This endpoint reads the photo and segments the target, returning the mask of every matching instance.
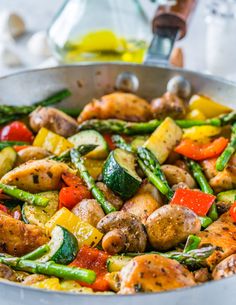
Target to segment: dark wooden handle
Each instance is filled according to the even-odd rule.
[[[175,5],[170,6],[166,5],[163,5],[159,6],[155,14],[155,16],[153,20],[153,32],[156,32],[157,28],[164,27],[178,27],[180,30],[180,34],[179,39],[183,38],[185,36],[187,29],[187,21],[197,2],[197,0],[177,0]]]

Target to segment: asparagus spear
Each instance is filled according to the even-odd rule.
[[[211,218],[206,216],[202,217],[199,217],[199,218],[201,222],[201,226],[204,230],[205,229],[213,222]]]
[[[70,152],[72,162],[78,170],[80,174],[80,175],[93,195],[94,197],[99,203],[103,209],[106,214],[116,211],[115,207],[108,201],[106,199],[102,191],[97,187],[95,182],[94,180],[89,174],[84,164],[83,158],[81,158],[81,154],[76,149],[72,149]]]
[[[232,130],[231,139],[229,143],[223,152],[218,158],[216,164],[216,169],[219,171],[223,171],[230,159],[233,154],[235,153],[236,149],[236,124],[235,122],[232,126]]]
[[[11,117],[17,115],[24,115],[28,114],[38,107],[39,106],[46,106],[53,105],[57,103],[58,103],[65,98],[71,95],[71,92],[67,89],[65,89],[60,91],[45,99],[35,103],[35,104],[28,106],[16,106],[0,105],[0,114]],[[1,119],[0,122],[1,124]]]
[[[196,162],[192,160],[187,160],[187,163],[194,177],[199,185],[201,190],[205,193],[209,194],[213,194],[214,193],[206,178],[203,173],[200,165]],[[217,210],[216,205],[217,204],[213,203],[208,213],[208,216],[213,220],[219,219],[218,218],[218,214]]]
[[[48,244],[44,244],[33,251],[21,257],[21,259],[28,260],[35,260],[41,257],[45,254],[49,252],[50,248]]]
[[[185,253],[198,248],[199,245],[201,241],[201,238],[195,235],[189,235],[184,248],[183,252]]]
[[[138,163],[148,178],[151,183],[164,195],[170,200],[173,196],[173,192],[171,188],[170,188],[162,171],[160,165],[158,161],[155,157],[148,149],[141,147],[137,150]],[[135,153],[134,149],[128,144],[125,141],[122,137],[118,135],[114,135],[112,138],[113,143],[118,147],[127,151]]]
[[[205,260],[214,252],[215,248],[216,247],[210,246],[206,246],[208,247],[204,247],[197,249],[191,250],[187,252],[184,252],[172,251],[164,253],[153,251],[152,251],[148,253],[128,253],[125,255],[133,257],[148,254],[157,254],[163,256],[167,258],[176,260],[180,263],[185,265],[193,269],[198,268],[199,268],[205,265]]]
[[[12,146],[16,146],[14,145],[19,146],[28,145],[30,144],[26,142],[16,141],[1,141],[0,144],[0,150],[1,150],[6,147]]]
[[[88,144],[86,145],[81,145],[76,148],[76,149],[80,154],[81,156],[85,155],[96,148],[98,146],[93,144]],[[52,159],[56,161],[65,162],[67,162],[71,160],[70,155],[70,150],[68,150],[62,153],[62,154],[58,156],[53,156],[49,158]]]
[[[2,183],[0,183],[0,188],[5,194],[9,195],[14,198],[18,199],[22,201],[30,203],[30,204],[44,207],[48,205],[49,199],[44,197],[21,190],[14,186],[10,186]]]
[[[96,273],[94,271],[80,268],[76,267],[70,267],[52,262],[52,261],[44,263],[38,262],[33,261],[15,257],[3,256],[0,258],[0,262],[13,268],[13,269],[32,273],[36,273],[48,275],[71,280],[77,280],[91,284],[95,281],[96,277]]]
[[[148,167],[153,173],[157,178],[159,178],[166,187],[166,190],[164,195],[170,200],[173,197],[174,193],[173,191],[168,184],[168,183],[163,172],[162,173],[161,167],[158,161],[154,155],[147,149],[143,147],[139,147],[137,151],[137,154],[139,158],[143,161],[144,165]]]
[[[128,122],[116,119],[101,120],[97,119],[93,119],[84,122],[79,126],[79,130],[95,129],[101,132],[105,132],[123,134],[131,135],[152,133],[162,122],[161,120],[153,120],[146,122]],[[213,118],[204,121],[196,120],[176,120],[175,122],[182,128],[186,128],[194,126],[200,126],[207,125],[220,126],[222,121],[218,118]]]

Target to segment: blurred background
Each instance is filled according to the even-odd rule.
[[[129,46],[134,42],[125,41],[126,32],[132,31],[127,20],[127,16],[122,16],[122,12],[119,7],[115,7],[114,3],[117,2],[127,9],[132,9],[130,0],[115,0],[109,10],[116,10],[116,17],[109,12],[109,18],[105,17],[99,21],[97,11],[106,12],[101,3],[106,1],[87,0],[94,15],[89,16],[85,6],[86,0],[71,0],[70,7],[67,6],[59,12],[65,0],[42,0],[38,1],[26,0],[0,0],[0,76],[24,69],[49,66],[56,64],[55,57],[61,62],[85,61],[85,58],[78,54],[78,46],[73,38],[69,37],[72,32],[79,31],[84,34],[83,43],[91,49],[96,48],[94,44],[105,42],[104,48],[111,48],[118,44]],[[206,0],[199,0],[197,7],[192,17],[186,37],[176,43],[177,51],[177,57],[183,57],[184,68],[214,74],[236,81],[236,38],[235,31],[236,27],[235,16],[235,0],[214,1]],[[151,39],[151,22],[157,4],[147,0],[140,0],[141,9],[131,23],[135,24],[137,39],[141,35],[146,37],[146,45]],[[110,18],[116,18],[117,27],[123,28],[122,38],[118,41],[111,31],[101,32],[96,36],[90,33],[85,35],[83,31],[91,27],[91,22],[98,24],[106,19],[109,27]],[[145,48],[142,36],[135,44],[136,51],[135,56],[128,53],[121,57],[126,61],[140,62]],[[54,50],[54,60],[46,42],[45,31],[53,24],[50,31],[51,39],[50,45]],[[16,12],[22,18],[25,24],[25,29],[22,28],[22,24],[14,18],[10,23],[9,14]],[[5,29],[8,26],[16,26],[16,31],[23,32],[16,35],[9,35]],[[101,58],[95,57],[91,61],[100,60]],[[138,22],[142,30],[138,31]],[[102,58],[112,60],[112,58],[108,58],[107,56]],[[177,66],[183,63],[177,62]]]

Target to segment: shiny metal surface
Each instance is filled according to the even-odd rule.
[[[10,76],[0,78],[0,103],[9,104],[30,104],[43,98],[54,92],[63,88],[68,88],[73,91],[73,96],[64,102],[62,106],[71,107],[81,107],[87,103],[91,98],[100,96],[114,90],[117,77],[121,72],[130,72],[137,76],[139,83],[137,94],[149,99],[159,96],[165,92],[167,83],[170,78],[176,75],[182,75],[192,83],[193,92],[200,92],[210,96],[219,101],[232,107],[236,108],[236,84],[192,72],[182,70],[138,65],[110,64],[94,64],[92,65],[69,66],[24,72]],[[236,305],[236,276],[227,279],[215,282],[211,282],[191,288],[183,289],[155,294],[148,294],[128,296],[79,295],[57,292],[39,290],[12,283],[0,282],[0,305],[94,305],[207,305]]]

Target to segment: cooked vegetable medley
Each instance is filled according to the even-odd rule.
[[[196,94],[187,100],[168,92],[150,102],[131,93],[115,92],[94,100],[85,106],[77,119],[66,113],[74,114],[72,110],[51,107],[70,95],[69,90],[63,90],[31,106],[0,106],[0,280],[17,282],[28,286],[50,290],[68,291],[76,293],[108,293],[129,294],[161,291],[197,285],[210,280],[216,280],[233,275],[236,271],[236,112],[204,96]]]

